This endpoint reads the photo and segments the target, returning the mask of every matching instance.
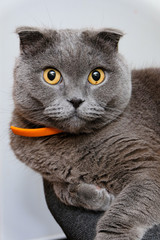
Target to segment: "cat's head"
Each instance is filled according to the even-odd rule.
[[[55,127],[71,133],[88,132],[100,128],[107,124],[113,120],[124,111],[130,99],[131,93],[131,77],[130,72],[123,58],[118,52],[118,43],[122,33],[117,30],[108,29],[94,30],[58,30],[30,28],[25,27],[16,29],[20,39],[20,55],[16,63],[14,74],[14,90],[13,92],[15,107],[21,116],[38,126],[44,126]]]

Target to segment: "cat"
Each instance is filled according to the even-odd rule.
[[[17,158],[36,171],[53,184],[54,191],[59,199],[66,204],[97,211],[105,211],[97,225],[95,240],[140,240],[148,229],[154,225],[160,223],[160,100],[160,69],[156,68],[131,71],[123,56],[118,52],[118,42],[123,35],[121,31],[113,29],[95,29],[65,30],[44,29],[21,27],[16,30],[20,39],[20,55],[17,59],[14,71],[13,97],[15,106],[12,117],[12,125],[25,128],[54,127],[64,132],[51,136],[34,138],[18,136],[10,133],[10,144]]]

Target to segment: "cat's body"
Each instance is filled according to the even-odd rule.
[[[108,90],[103,83],[96,86],[91,90],[85,86],[86,92],[72,82],[70,88],[66,79],[65,92],[63,96],[68,97],[67,92],[74,99],[77,93],[80,99],[84,98],[79,105],[74,106],[76,112],[81,108],[88,97],[86,96],[91,92],[95,96],[94,100],[90,101],[91,106],[96,98],[96,103],[92,108],[93,114],[90,113],[88,119],[85,114],[85,121],[77,120],[77,116],[71,116],[69,120],[62,119],[61,124],[53,121],[57,128],[64,125],[64,133],[48,137],[34,138],[28,138],[17,136],[11,134],[11,145],[17,157],[32,168],[40,173],[44,177],[53,183],[54,189],[58,197],[67,204],[84,207],[95,210],[107,210],[103,217],[98,223],[96,240],[126,240],[136,240],[141,239],[146,229],[155,224],[160,223],[160,191],[160,112],[159,98],[160,92],[160,69],[136,70],[132,72],[132,95],[131,92],[130,75],[125,63],[119,56],[119,63],[112,59],[116,58],[112,52],[117,52],[116,47],[119,39],[115,41],[115,36],[119,36],[121,33],[113,33],[113,36],[108,39],[102,37],[107,43],[113,41],[115,45],[105,54],[111,58],[110,69],[106,75],[110,73],[110,78],[113,77],[113,86],[108,85]],[[58,93],[57,85],[51,87],[43,84],[39,89],[40,93],[35,92],[36,83],[30,86],[26,91],[21,83],[27,71],[30,75],[28,60],[34,58],[35,65],[31,68],[31,72],[42,64],[38,59],[33,49],[26,48],[28,53],[23,50],[22,56],[17,64],[15,74],[15,86],[14,90],[15,108],[12,123],[19,127],[36,127],[36,124],[44,126],[43,121],[48,121],[46,125],[51,126],[51,110],[54,112],[52,118],[56,118],[55,110],[57,105],[57,99],[53,98],[52,101],[56,103],[49,106],[51,92],[55,86]],[[86,61],[78,74],[78,65],[71,66],[73,58],[69,60],[69,65],[65,64],[66,59],[60,58],[64,65],[64,71],[63,78],[68,70],[68,77],[72,75],[71,69],[72,69],[74,78],[82,79],[83,74],[82,70],[86,71],[85,67],[92,65],[91,58],[94,52],[90,50],[89,63]],[[108,106],[108,112],[111,108],[115,108],[115,112],[110,112],[110,119],[105,116],[102,110],[102,105],[99,107],[100,98],[104,98],[105,94],[113,96],[108,100],[104,109]],[[106,61],[107,56],[105,60],[91,68],[88,72],[101,65]],[[100,90],[100,85],[103,85],[100,94],[96,95],[96,88]],[[72,51],[67,51],[68,57],[75,54]],[[42,93],[41,102],[37,98],[38,94]],[[117,67],[123,74],[112,70]],[[23,36],[21,36],[22,49],[26,43],[22,41]],[[97,118],[105,118],[106,124]],[[36,119],[37,110],[39,115],[40,120]],[[112,91],[113,88],[118,92],[114,95]],[[119,88],[118,76],[122,85]],[[62,54],[58,48],[56,54]],[[33,110],[29,113],[29,104]],[[116,97],[120,90],[120,98]],[[72,39],[75,33],[71,31]],[[49,87],[48,95],[45,89]],[[43,115],[38,109],[43,109]],[[21,94],[27,95],[22,99]],[[46,113],[50,116],[45,119]],[[41,55],[45,57],[43,51]],[[31,116],[33,113],[33,122]],[[59,83],[63,89],[63,85]],[[79,110],[79,115],[82,114]],[[19,35],[24,33],[20,32]],[[51,67],[52,63],[48,67]]]

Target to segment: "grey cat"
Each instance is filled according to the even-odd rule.
[[[12,118],[12,125],[25,128],[34,128],[46,126],[61,129],[62,133],[51,136],[35,138],[18,136],[11,133],[11,146],[15,153],[17,158],[39,173],[49,181],[53,183],[54,190],[59,199],[66,204],[98,211],[105,211],[103,217],[98,221],[95,240],[141,240],[147,229],[160,222],[160,123],[160,69],[147,69],[130,71],[124,59],[118,52],[118,43],[123,34],[121,31],[112,29],[90,30],[59,30],[41,29],[24,27],[16,29],[20,39],[20,46],[21,52],[16,62],[14,74],[14,83],[13,94],[15,106]]]

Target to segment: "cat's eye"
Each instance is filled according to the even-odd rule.
[[[105,74],[103,70],[100,68],[96,68],[98,69],[93,69],[95,70],[91,71],[88,77],[88,80],[91,84],[96,85],[97,85],[103,82],[105,78]]]
[[[53,68],[49,68],[45,70],[44,69],[43,76],[44,80],[48,83],[52,85],[54,85],[58,83],[61,79],[62,78],[61,73],[57,70]]]

